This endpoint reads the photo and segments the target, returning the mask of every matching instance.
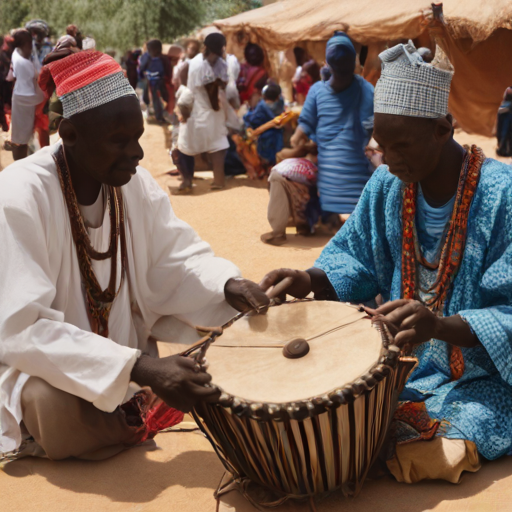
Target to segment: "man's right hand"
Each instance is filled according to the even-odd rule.
[[[142,386],[150,386],[152,391],[168,405],[183,412],[188,412],[199,402],[203,401],[211,403],[217,402],[220,395],[219,391],[213,388],[204,386],[211,382],[211,376],[204,371],[194,371],[198,368],[196,361],[190,358],[177,355],[161,358],[152,358],[143,354],[134,365],[131,375],[131,380]]]
[[[279,297],[281,300],[285,300],[285,295],[288,294],[296,298],[305,298],[312,290],[311,276],[305,271],[282,268],[270,272],[263,278],[259,285],[265,292],[272,286],[276,285],[288,277],[292,278],[291,284],[283,291]]]

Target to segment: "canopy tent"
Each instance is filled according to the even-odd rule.
[[[512,5],[508,0],[446,0],[443,5],[445,24],[441,26],[429,23],[432,11],[429,0],[283,0],[258,9],[243,13],[228,19],[216,21],[215,26],[222,30],[232,48],[239,47],[249,41],[259,44],[267,50],[285,50],[298,45],[305,46],[317,60],[324,50],[326,42],[335,30],[343,30],[357,43],[369,46],[369,55],[375,54],[389,42],[401,39],[418,38],[427,31],[431,32],[450,59],[455,69],[450,104],[450,110],[463,129],[485,135],[492,134],[498,108],[506,88],[512,84]]]

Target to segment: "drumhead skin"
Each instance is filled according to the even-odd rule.
[[[377,364],[382,354],[383,344],[381,333],[374,327],[366,314],[349,305],[328,301],[299,301],[269,308],[267,315],[246,315],[224,331],[208,349],[207,356],[212,383],[230,395],[249,402],[279,404],[306,400],[352,383]],[[292,358],[283,354],[284,345],[294,340],[306,340],[309,349],[304,356]],[[304,346],[299,346],[299,353],[304,352]]]

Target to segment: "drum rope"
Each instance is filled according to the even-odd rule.
[[[190,356],[197,350],[201,351],[194,357],[197,361],[205,357],[206,352],[211,344],[214,343],[216,347],[229,348],[283,348],[284,345],[261,345],[248,346],[226,345],[217,344],[216,339],[223,334],[224,330],[228,328],[236,322],[245,316],[249,316],[256,313],[253,311],[248,312],[240,312],[220,327],[205,327],[194,325],[184,319],[181,320],[199,333],[206,334],[202,338],[194,343],[178,355],[185,356]],[[351,325],[361,320],[366,320],[368,317],[363,317],[351,322],[347,323],[306,339],[308,341],[327,335],[342,329],[347,326]],[[289,301],[279,302],[272,297],[271,303],[271,307],[275,307],[280,305],[301,302],[312,302],[315,300],[310,298],[296,299]],[[361,306],[346,303],[344,304],[362,312]]]
[[[220,508],[220,499],[223,495],[235,490],[236,490],[253,506],[260,512],[265,512],[266,509],[275,508],[285,504],[287,501],[292,500],[302,501],[307,500],[311,510],[311,512],[317,512],[315,505],[313,496],[308,496],[288,494],[273,501],[268,502],[258,501],[250,495],[248,489],[251,483],[254,483],[248,478],[236,478],[228,471],[223,475],[215,492],[214,491],[214,496],[217,501],[217,506],[216,511],[219,512]],[[224,484],[225,479],[227,473],[231,478]]]
[[[193,409],[190,414],[192,415],[202,433],[211,444],[217,456],[221,461],[226,471],[233,475],[234,468],[230,468],[225,458],[220,452],[215,442],[204,427],[202,421]]]
[[[358,322],[362,320],[368,320],[364,317],[353,321],[333,328],[308,338],[303,338],[308,342],[333,333],[343,329]],[[283,348],[287,342],[285,342],[282,344],[256,345],[232,345],[218,344],[216,341],[213,346],[217,347],[230,348]]]

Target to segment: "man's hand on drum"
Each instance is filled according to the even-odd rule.
[[[224,291],[226,300],[233,308],[241,312],[255,311],[259,313],[266,313],[270,304],[270,300],[263,290],[255,283],[249,280],[241,278],[232,278],[227,281]]]
[[[312,283],[310,275],[305,271],[282,268],[270,272],[263,278],[259,285],[262,290],[266,292],[272,287],[278,285],[287,278],[289,278],[289,284],[277,295],[279,299],[284,300],[286,299],[286,293],[296,298],[305,298],[312,290]]]
[[[177,355],[163,358],[153,358],[146,355],[141,355],[135,364],[131,374],[131,380],[142,386],[150,386],[152,391],[168,405],[183,412],[189,412],[197,403],[202,401],[212,403],[217,403],[221,392],[207,385],[211,382],[211,376],[207,373],[204,365],[197,363],[194,359]]]
[[[439,330],[439,318],[420,302],[413,300],[401,299],[385,303],[376,309],[365,307],[366,312],[370,314],[376,320],[382,320],[387,326],[394,339],[395,344],[401,348],[411,347],[437,337]]]
[[[385,322],[394,338],[395,344],[407,350],[418,344],[428,341],[433,338],[443,341],[458,347],[469,348],[480,345],[480,341],[467,322],[459,315],[443,317],[437,316],[418,301],[403,299],[388,302],[376,309],[364,307],[367,313]]]

